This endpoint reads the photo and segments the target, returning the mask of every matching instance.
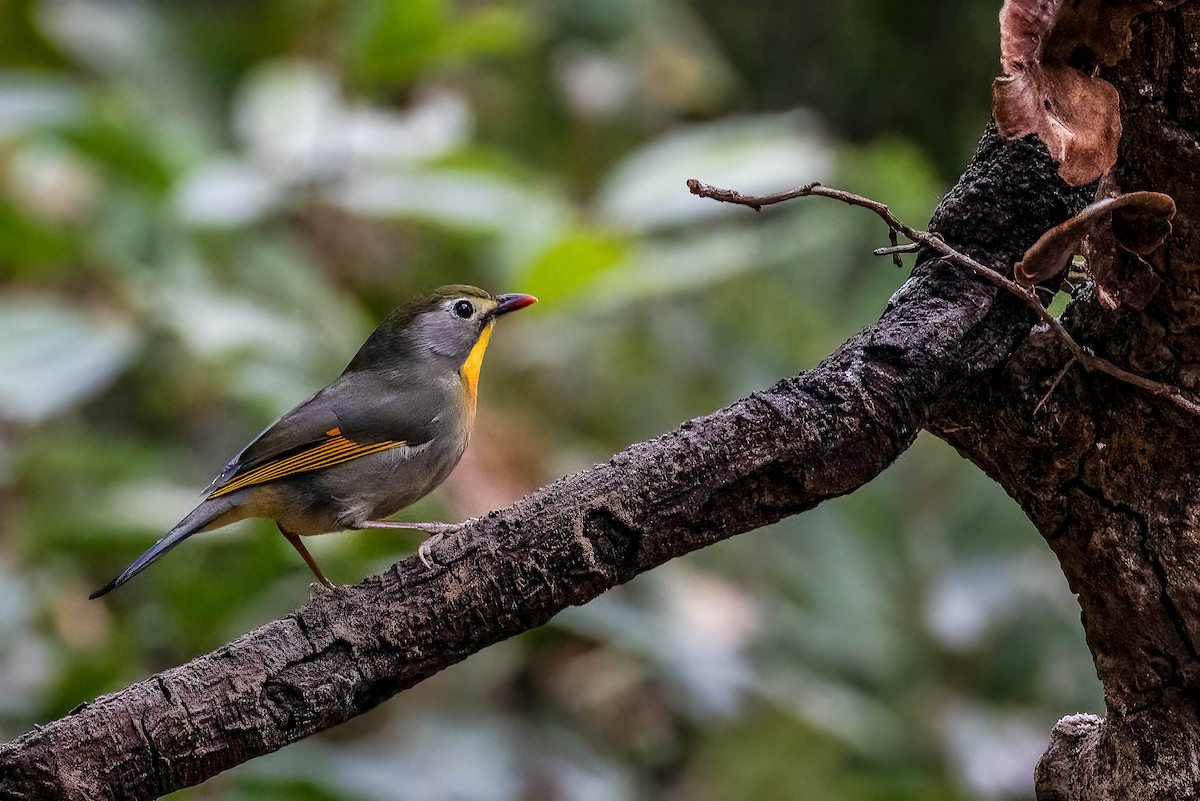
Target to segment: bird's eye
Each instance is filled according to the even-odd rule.
[[[466,319],[471,317],[475,310],[472,304],[465,300],[461,300],[456,302],[453,308],[454,313],[461,318]]]

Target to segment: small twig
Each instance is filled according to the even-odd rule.
[[[901,234],[912,241],[926,244],[921,237],[933,237],[934,235],[911,228],[892,215],[887,205],[869,198],[822,185],[816,181],[784,192],[763,196],[749,196],[703,183],[695,179],[688,179],[687,185],[692,194],[725,202],[749,206],[759,212],[763,206],[771,205],[801,197],[812,196],[820,196],[832,198],[848,204],[862,207],[872,211],[884,221],[892,232]]]
[[[896,234],[902,235],[916,245],[930,248],[940,254],[945,260],[969,269],[979,277],[1023,300],[1069,351],[1073,359],[1086,370],[1103,374],[1168,400],[1189,413],[1200,416],[1200,405],[1187,397],[1176,387],[1131,373],[1087,351],[1077,343],[1056,317],[1049,313],[1033,289],[1025,287],[952,247],[937,234],[912,228],[896,218],[886,204],[860,195],[812,183],[779,193],[761,196],[750,196],[705,184],[695,179],[688,179],[687,184],[691,194],[724,202],[748,206],[760,212],[762,207],[808,196],[823,196],[872,211],[888,226],[890,239],[896,247]]]
[[[889,229],[889,235],[892,245],[888,247],[883,247],[874,249],[873,253],[877,256],[891,255],[894,266],[898,269],[902,269],[904,265],[900,254],[907,253],[914,253],[920,250],[920,246],[916,243],[898,244],[897,239],[897,234],[895,230]]]
[[[879,256],[884,256],[896,254],[914,253],[920,250],[920,245],[916,243],[907,243],[903,244],[897,244],[892,246],[875,248],[872,255]],[[891,235],[895,235],[894,230]]]
[[[889,240],[893,249],[899,247],[898,237],[897,232],[893,229],[889,228]],[[892,262],[897,269],[903,269],[903,262],[901,256],[898,252],[893,251],[892,258]]]
[[[1036,415],[1055,391],[1060,383],[1069,371],[1071,367],[1077,363],[1077,359],[1073,355],[1061,369],[1051,383],[1048,389],[1041,399],[1035,406],[1032,415]]]

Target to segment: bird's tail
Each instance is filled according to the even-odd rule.
[[[121,586],[167,552],[192,535],[208,528],[233,509],[235,504],[224,498],[206,499],[119,575],[103,587],[90,595],[88,599],[96,599]],[[235,521],[231,519],[221,523]]]

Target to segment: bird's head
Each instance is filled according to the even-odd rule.
[[[496,318],[535,303],[537,298],[524,294],[508,294],[494,295],[473,285],[448,285],[403,304],[390,314],[365,343],[347,369],[377,369],[407,373],[418,365],[457,368],[473,394],[483,356]]]

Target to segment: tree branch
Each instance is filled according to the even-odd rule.
[[[932,407],[959,385],[999,366],[1030,330],[1030,312],[991,285],[926,253],[911,278],[893,297],[879,322],[848,341],[818,367],[618,454],[607,463],[561,480],[473,524],[445,542],[438,557],[447,567],[427,572],[412,558],[356,586],[339,588],[205,656],[85,705],[74,713],[0,747],[0,799],[148,799],[184,787],[367,711],[396,693],[491,644],[544,623],[567,606],[580,604],[672,558],[805,510],[860,487],[889,465],[929,421]],[[1090,200],[1090,191],[1065,188],[1043,147],[1027,140],[1000,144],[990,127],[962,181],[944,200],[931,227],[945,240],[992,263],[1012,265],[1041,232],[1067,218]]]
[[[1064,371],[1076,362],[1088,371],[1100,373],[1166,399],[1193,415],[1200,415],[1200,406],[1176,387],[1128,371],[1092,353],[1077,343],[1063,325],[1045,306],[1036,293],[1037,286],[1027,286],[1011,279],[954,248],[937,235],[910,227],[893,215],[886,204],[869,198],[814,182],[786,191],[763,196],[750,196],[689,179],[686,184],[693,195],[746,206],[760,212],[762,207],[804,197],[821,196],[870,210],[880,217],[888,227],[893,245],[874,250],[874,255],[892,255],[899,267],[899,255],[908,247],[896,243],[896,234],[904,235],[914,245],[935,251],[948,262],[967,268],[978,276],[1022,300],[1073,356]],[[1063,376],[1058,377],[1048,392],[1052,392]]]

